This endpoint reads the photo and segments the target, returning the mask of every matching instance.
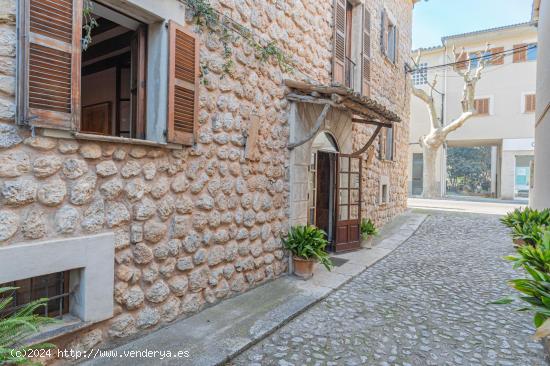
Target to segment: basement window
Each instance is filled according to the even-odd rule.
[[[34,314],[38,315],[52,317],[61,317],[69,312],[69,271],[63,271],[49,274],[0,284],[0,288],[9,287],[17,288],[12,291],[8,291],[0,294],[0,303],[11,296],[12,300],[8,307],[0,312],[0,316],[8,316],[20,310],[26,305],[42,298],[48,298],[49,300],[45,305],[37,308]]]
[[[145,139],[145,109],[146,97],[145,93],[146,73],[146,42],[147,26],[135,20],[98,3],[93,3],[93,16],[99,25],[93,29],[91,35],[91,42],[87,48],[82,50],[81,99],[82,110],[80,132],[84,133],[142,139]]]

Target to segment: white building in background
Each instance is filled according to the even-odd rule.
[[[413,76],[413,81],[417,87],[429,88],[426,83],[437,77],[436,89],[434,93],[438,114],[445,125],[461,114],[461,101],[464,83],[462,77],[450,67],[437,67],[454,61],[453,46],[458,54],[464,47],[474,68],[489,42],[489,52],[484,56],[490,59],[476,90],[477,114],[466,122],[464,126],[449,135],[447,142],[438,155],[437,179],[441,186],[441,193],[446,195],[447,159],[448,148],[459,147],[490,146],[491,156],[490,185],[487,189],[487,195],[504,199],[526,198],[529,192],[530,168],[534,153],[534,136],[536,97],[537,30],[534,24],[530,22],[444,37],[440,46],[422,50],[421,62]],[[428,112],[424,103],[414,96],[411,99],[411,118],[409,160],[409,195],[416,196],[422,193],[422,150],[418,139],[429,131],[430,125]]]

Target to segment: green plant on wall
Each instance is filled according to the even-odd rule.
[[[88,49],[89,46],[92,42],[92,37],[91,35],[94,28],[98,26],[98,24],[92,13],[93,9],[93,3],[89,0],[84,0],[83,7],[83,25],[82,44],[82,48],[84,51]]]
[[[13,301],[12,293],[18,289],[15,287],[4,287],[0,289],[0,365],[5,365],[26,364],[33,363],[26,356],[29,350],[38,349],[48,349],[56,347],[53,344],[45,343],[33,345],[25,345],[25,339],[39,331],[39,327],[49,324],[54,323],[54,319],[37,315],[35,313],[39,308],[45,306],[47,299],[40,299],[32,302],[26,305],[12,313],[6,315],[6,310],[9,308]]]
[[[256,59],[263,63],[274,60],[282,71],[289,72],[293,70],[293,61],[277,45],[274,41],[269,42],[257,39],[250,30],[227,17],[218,13],[207,0],[180,0],[188,9],[197,27],[201,30],[206,30],[211,33],[216,35],[221,43],[223,48],[224,63],[222,66],[223,75],[231,75],[234,69],[233,52],[231,44],[236,41],[239,37],[248,43],[254,51]],[[204,77],[208,73],[204,72],[205,65],[201,65],[201,76]]]

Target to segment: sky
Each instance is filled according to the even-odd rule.
[[[456,34],[530,21],[532,0],[431,0],[425,1],[423,0],[415,5],[413,13],[413,49],[441,45],[441,37]]]

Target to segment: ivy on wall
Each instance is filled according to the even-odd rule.
[[[294,68],[293,60],[280,49],[275,41],[267,41],[255,37],[252,31],[224,15],[215,10],[207,0],[178,0],[185,4],[191,15],[194,22],[201,31],[205,30],[217,36],[223,47],[224,62],[222,69],[224,75],[231,75],[235,65],[233,59],[233,50],[231,46],[239,37],[248,43],[254,51],[256,59],[262,63],[268,62],[274,60],[283,72],[291,72]],[[204,75],[208,72],[208,67],[201,64],[201,76],[204,81]]]

